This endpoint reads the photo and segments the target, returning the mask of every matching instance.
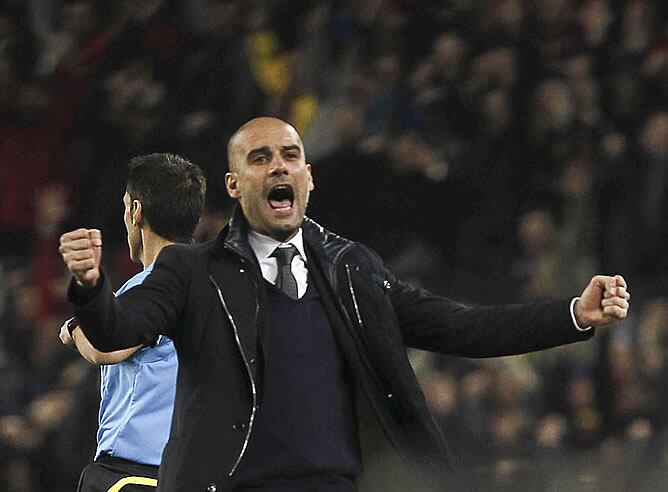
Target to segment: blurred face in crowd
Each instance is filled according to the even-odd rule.
[[[613,17],[608,0],[590,0],[582,5],[578,13],[585,37],[590,44],[594,45],[598,45],[604,41],[607,32],[613,20]]]
[[[550,23],[558,21],[563,15],[563,13],[567,11],[568,5],[567,0],[538,0],[535,5],[536,11],[536,16],[541,22]]]
[[[453,33],[446,33],[439,37],[434,44],[433,54],[436,65],[439,70],[445,72],[449,70],[456,70],[460,64],[467,51],[466,46],[460,37]]]
[[[363,112],[361,108],[351,104],[338,109],[335,116],[334,127],[334,133],[342,145],[347,145],[354,146],[362,137],[364,129]]]
[[[661,113],[657,113],[649,117],[643,129],[641,140],[644,149],[649,155],[660,157],[665,157],[668,153],[668,111]]]
[[[546,250],[553,241],[554,233],[554,220],[551,214],[545,210],[534,210],[521,217],[518,229],[519,240],[522,245],[525,252],[531,255],[538,254]]]
[[[306,163],[302,140],[296,130],[290,125],[280,119],[263,117],[252,120],[240,128],[230,140],[228,148],[228,156],[230,171],[226,176],[226,184],[229,195],[238,201],[251,229],[280,241],[285,241],[293,236],[299,228],[303,220],[310,193],[314,188],[310,164]]]
[[[566,83],[557,79],[547,79],[538,86],[534,94],[534,105],[536,113],[533,117],[537,117],[537,123],[554,130],[559,131],[569,127],[573,122],[575,116],[576,110],[571,91]]]
[[[143,22],[148,20],[159,12],[163,5],[165,0],[128,0],[123,3],[123,8],[126,14],[136,22]]]
[[[85,40],[94,34],[97,26],[97,18],[95,8],[91,2],[85,1],[77,1],[63,6],[63,29],[79,40]]]
[[[243,24],[240,20],[240,5],[236,2],[218,2],[209,8],[209,13],[205,27],[206,32],[220,39],[224,39],[229,35],[236,33]]]
[[[512,117],[512,108],[509,99],[508,94],[502,90],[495,89],[483,95],[481,112],[482,120],[487,131],[494,134],[503,130],[510,121]]]
[[[50,91],[47,86],[38,82],[32,83],[23,84],[19,91],[16,103],[18,116],[24,123],[35,123],[41,121],[45,116],[52,102],[52,96]]]

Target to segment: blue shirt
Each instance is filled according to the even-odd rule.
[[[159,466],[164,448],[169,436],[173,410],[178,362],[176,351],[172,340],[160,335],[155,346],[142,348],[126,360],[116,364],[101,366],[101,398],[96,458],[103,452],[114,456],[139,463]],[[148,268],[129,279],[116,293],[116,297],[142,283],[152,270],[153,263]]]

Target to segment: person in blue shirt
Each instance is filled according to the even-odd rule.
[[[84,358],[101,368],[101,399],[95,459],[82,471],[78,489],[81,492],[116,491],[147,491],[157,487],[157,476],[163,450],[168,439],[174,403],[178,358],[172,340],[160,335],[150,346],[139,345],[112,352],[101,352],[93,348],[73,317],[62,326],[60,336],[62,343],[75,347]],[[178,156],[170,154],[152,154],[133,158],[130,162],[126,192],[123,197],[125,227],[131,260],[142,263],[145,269],[125,282],[115,295],[120,296],[130,289],[140,284],[150,275],[156,258],[165,246],[176,243],[191,242],[204,205],[206,181],[199,167]]]

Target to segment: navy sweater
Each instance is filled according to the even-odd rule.
[[[298,300],[292,300],[271,284],[265,281],[267,308],[265,325],[260,337],[263,359],[263,393],[255,425],[248,448],[237,473],[236,483],[241,486],[266,487],[273,489],[296,490],[314,487],[318,490],[352,490],[352,483],[361,471],[361,460],[354,412],[353,385],[333,333],[319,293],[311,280],[304,296]]]

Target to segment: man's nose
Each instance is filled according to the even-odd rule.
[[[288,168],[285,161],[282,156],[277,156],[274,160],[271,167],[270,172],[271,176],[276,176],[284,174],[287,175],[288,173]]]

